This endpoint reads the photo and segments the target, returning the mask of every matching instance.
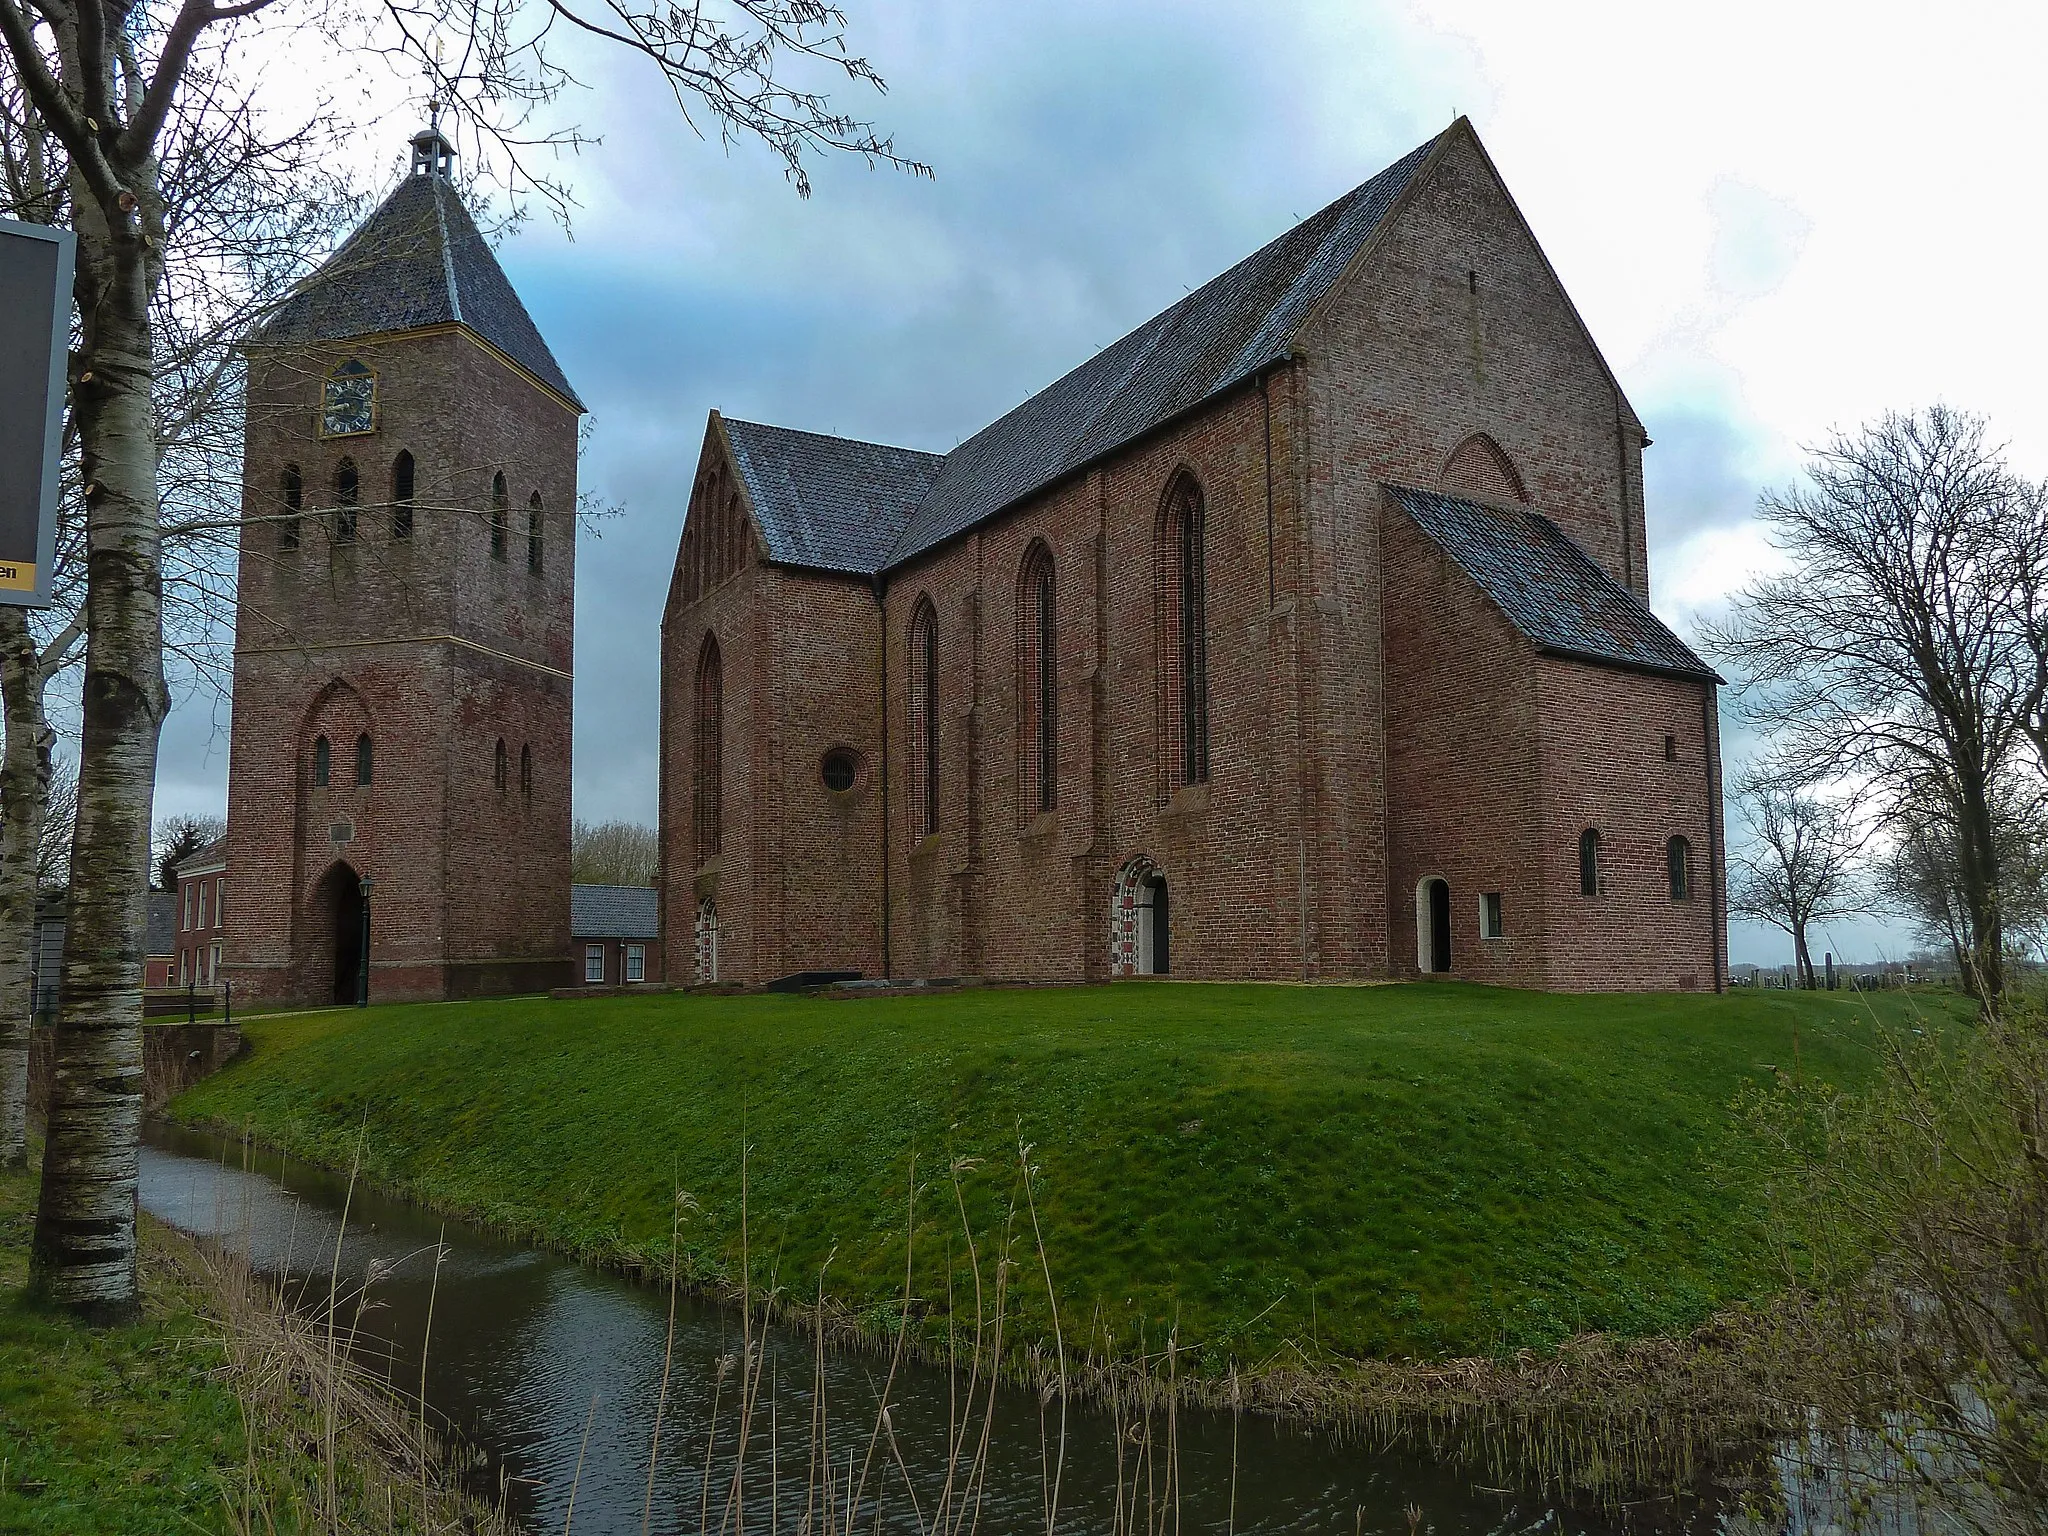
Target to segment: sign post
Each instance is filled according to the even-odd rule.
[[[40,607],[50,604],[55,552],[62,422],[68,358],[68,327],[76,239],[69,230],[0,219],[0,603]]]

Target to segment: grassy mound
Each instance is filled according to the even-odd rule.
[[[346,1168],[359,1148],[365,1177],[430,1204],[608,1262],[665,1264],[676,1187],[699,1202],[682,1231],[686,1273],[731,1277],[739,1250],[743,1137],[753,1273],[808,1297],[829,1254],[828,1290],[881,1323],[903,1287],[909,1160],[917,1156],[916,1295],[928,1304],[973,1287],[949,1168],[959,1161],[984,1273],[1018,1191],[1018,1134],[1035,1149],[1037,1210],[1068,1336],[1161,1345],[1170,1326],[1202,1366],[1255,1366],[1298,1348],[1311,1356],[1429,1356],[1545,1349],[1580,1331],[1676,1333],[1769,1285],[1766,1245],[1734,1099],[1745,1083],[1790,1070],[1852,1086],[1874,1070],[1880,1032],[1953,1018],[1954,1006],[1917,997],[1771,994],[1566,997],[1452,985],[1343,988],[1134,984],[871,999],[647,997],[383,1007],[250,1022],[253,1056],[178,1101],[179,1117],[242,1128],[298,1157]],[[1044,1336],[1043,1289],[1023,1214],[1014,1249],[1017,1326]]]

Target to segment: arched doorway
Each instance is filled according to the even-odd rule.
[[[332,865],[315,888],[311,916],[333,957],[331,974],[314,978],[315,984],[326,981],[333,1003],[354,1004],[360,997],[365,963],[365,913],[360,874],[345,861]]]
[[[694,960],[696,981],[699,985],[716,983],[718,979],[718,924],[715,899],[706,895],[700,901],[697,911],[694,933]]]
[[[1110,972],[1113,977],[1170,973],[1170,913],[1167,882],[1163,872],[1147,856],[1138,855],[1125,863],[1115,876],[1112,897],[1111,954]]]
[[[1424,973],[1446,973],[1452,968],[1450,902],[1450,889],[1445,879],[1429,875],[1419,882],[1416,894],[1417,968]]]
[[[1168,888],[1164,876],[1154,871],[1139,884],[1137,910],[1138,924],[1137,947],[1139,974],[1165,975],[1170,973],[1170,926]]]

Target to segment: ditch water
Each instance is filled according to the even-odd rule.
[[[532,1532],[564,1530],[574,1486],[573,1530],[581,1536],[638,1536],[647,1500],[649,1453],[668,1327],[668,1293],[449,1221],[358,1187],[341,1230],[346,1179],[265,1155],[252,1160],[211,1135],[155,1124],[142,1148],[141,1205],[172,1226],[244,1251],[253,1268],[321,1305],[338,1238],[343,1295],[380,1268],[360,1321],[361,1353],[383,1362],[402,1391],[416,1393],[433,1296],[424,1385],[429,1407],[485,1455],[515,1517]],[[1163,1452],[1135,1496],[1153,1503],[1152,1530],[1410,1534],[1409,1506],[1420,1509],[1422,1533],[1714,1531],[1724,1523],[1710,1508],[1657,1503],[1623,1518],[1561,1509],[1530,1494],[1482,1487],[1424,1458],[1379,1453],[1355,1440],[1254,1417],[1182,1410],[1176,1428],[1177,1519],[1165,1503]],[[720,1305],[681,1298],[649,1528],[666,1536],[719,1528],[730,1494],[737,1370],[719,1368],[742,1348],[738,1316]],[[804,1503],[817,1352],[809,1336],[771,1328],[764,1342],[765,1376],[743,1469],[747,1526],[796,1531]],[[917,1534],[944,1479],[950,1396],[958,1389],[942,1368],[903,1365],[889,1396],[896,1449],[883,1439],[868,1477],[863,1528]],[[1005,1388],[996,1395],[979,1530],[999,1533],[1043,1531],[1046,1484],[1037,1394]],[[1115,1528],[1118,1437],[1108,1412],[1070,1404],[1059,1505],[1060,1532],[1105,1533]],[[828,1443],[839,1479],[867,1452],[888,1361],[864,1353],[825,1354]],[[1058,1404],[1050,1406],[1046,1427],[1056,1436]]]

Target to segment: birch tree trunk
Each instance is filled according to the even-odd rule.
[[[141,1009],[152,801],[158,737],[168,702],[162,667],[162,617],[150,303],[162,230],[153,159],[129,167],[106,199],[74,182],[73,210],[78,242],[76,299],[83,322],[81,346],[72,360],[72,393],[87,505],[87,631],[76,829],[64,951],[62,1011],[55,1046],[40,1197],[31,1256],[31,1286],[40,1296],[101,1322],[131,1318],[138,1308],[135,1233],[142,1084]]]
[[[24,609],[0,606],[0,694],[5,710],[5,756],[0,761],[0,1168],[20,1168],[26,1161],[29,1034],[33,1003],[30,976],[38,891],[37,866],[51,777],[54,736],[44,715],[41,658]]]

